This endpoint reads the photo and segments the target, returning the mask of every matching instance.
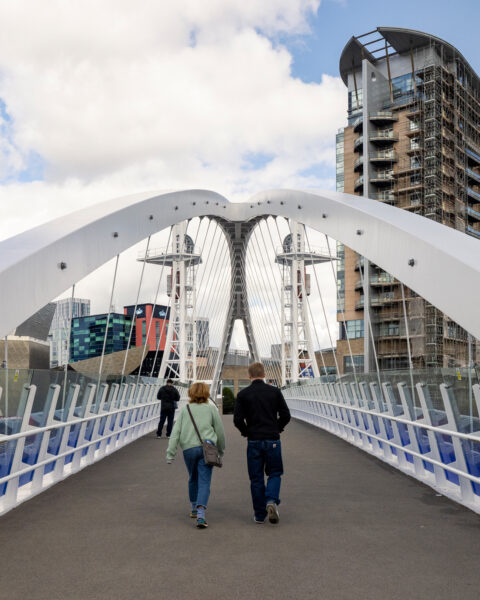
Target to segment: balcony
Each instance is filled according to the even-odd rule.
[[[379,111],[372,113],[370,113],[369,117],[370,121],[375,122],[380,122],[385,123],[398,121],[398,116],[391,111]]]
[[[389,143],[398,141],[398,135],[392,130],[379,130],[369,135],[370,142],[385,143]]]
[[[363,169],[364,158],[365,157],[361,156],[355,160],[354,163],[354,171],[359,171],[362,167]]]
[[[374,173],[370,179],[370,182],[378,185],[383,184],[387,184],[392,183],[394,179],[394,175],[393,172],[376,172],[378,173]]]
[[[471,197],[477,200],[480,200],[480,193],[476,191],[469,187],[467,187],[467,194]]]
[[[480,183],[480,174],[477,173],[472,170],[473,169],[467,168],[466,171],[468,176],[472,178],[476,181]]]
[[[356,150],[363,146],[363,136],[359,136],[359,137],[355,139],[354,144],[354,150]]]
[[[370,196],[373,199],[383,202],[394,202],[395,200],[395,196],[394,192],[390,191],[384,191],[376,193],[375,193]]]
[[[362,187],[363,187],[364,181],[364,176],[362,175],[355,180],[354,185],[354,189],[356,190]]]
[[[354,132],[358,132],[363,130],[363,117],[358,117],[353,123],[353,130]]]
[[[380,286],[395,285],[400,283],[396,280],[393,276],[383,273],[385,274],[373,275],[370,277],[369,282],[371,286]],[[362,280],[363,279],[359,279],[355,284],[355,289],[357,290],[363,287]]]
[[[480,155],[473,151],[468,148],[465,149],[467,156],[468,156],[473,159],[479,164],[480,164]]]
[[[386,273],[382,273],[382,274],[375,275],[371,277],[370,278],[370,284],[373,285],[389,285],[398,284],[399,282],[391,275]]]
[[[480,238],[480,231],[477,230],[472,227],[473,226],[467,225],[466,227],[466,231],[470,234],[475,236],[476,237]]]
[[[480,220],[480,212],[469,206],[467,206],[466,210],[467,214],[478,220]]]
[[[383,163],[387,162],[389,163],[398,161],[398,155],[392,151],[380,151],[372,154],[369,157],[370,162],[375,163]]]

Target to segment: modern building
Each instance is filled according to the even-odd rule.
[[[203,351],[208,349],[210,344],[209,341],[209,319],[206,317],[196,317],[196,327],[197,347],[197,351]]]
[[[81,317],[90,315],[90,300],[77,298],[66,298],[54,303],[56,306],[55,313],[51,325],[49,334],[50,348],[50,368],[66,365],[69,361],[69,337],[71,321],[72,318]]]
[[[373,31],[350,39],[340,57],[340,74],[348,90],[348,125],[338,133],[336,146],[337,190],[371,198],[421,215],[480,239],[480,79],[459,51],[448,43],[431,35],[413,30],[380,27]],[[408,368],[411,363],[416,368],[465,366],[475,349],[466,332],[437,309],[380,268],[339,244],[337,309],[340,333],[337,349],[342,371],[375,370],[375,353],[381,370]]]
[[[124,306],[124,314],[132,318],[135,311],[135,316],[131,341],[131,346],[142,346],[147,344],[152,351],[158,348],[163,351],[165,346],[166,336],[170,314],[170,310],[167,306],[150,304],[139,304],[137,305]]]
[[[132,318],[128,315],[117,313],[110,313],[110,315],[106,314],[93,315],[81,317],[75,317],[72,321],[70,344],[70,362],[74,362],[101,356],[105,344],[105,354],[110,354],[127,349],[130,332],[130,328],[132,324]],[[107,318],[108,320],[108,332],[107,329]]]
[[[166,306],[148,303],[146,304],[124,306],[124,314],[132,318],[135,311],[135,316],[130,347],[138,347],[147,345],[147,349],[141,367],[141,375],[152,376],[158,376],[159,371],[165,347],[167,331],[170,318],[170,308]]]

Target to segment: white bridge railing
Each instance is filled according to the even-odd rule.
[[[156,428],[160,412],[160,403],[156,397],[158,389],[163,382],[148,378],[141,378],[137,384],[135,378],[129,377],[125,383],[102,383],[98,386],[84,377],[78,377],[79,383],[68,383],[63,394],[63,386],[57,383],[40,386],[40,391],[35,383],[23,383],[17,387],[17,395],[10,393],[10,414],[5,409],[5,386],[0,388],[0,405],[5,410],[0,410],[0,515],[38,494],[47,488],[121,448]],[[182,403],[186,398],[187,387],[179,385]]]
[[[480,385],[471,386],[470,416],[460,414],[453,384],[435,384],[417,383],[414,387],[418,400],[414,401],[411,384],[402,382],[396,384],[371,382],[349,383],[324,383],[312,378],[299,384],[286,387],[283,391],[293,417],[310,423],[340,437],[480,514],[480,419],[472,416],[475,409],[480,415]]]

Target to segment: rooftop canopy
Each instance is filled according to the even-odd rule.
[[[463,56],[454,46],[435,36],[422,32],[409,29],[385,27],[379,27],[374,30],[360,36],[353,36],[344,48],[340,59],[339,68],[342,79],[347,86],[347,74],[360,68],[364,57],[374,64],[383,59],[388,51],[389,56],[405,53],[425,46],[435,47],[438,52],[442,52],[445,59],[449,62],[458,59],[464,64],[465,70],[471,77],[472,82],[475,87],[480,88],[480,81],[476,73]]]

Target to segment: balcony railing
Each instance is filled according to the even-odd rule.
[[[480,200],[480,193],[477,192],[472,189],[473,188],[467,187],[467,191],[468,195],[469,195],[474,198]]]
[[[391,130],[380,130],[370,134],[369,139],[372,141],[397,141],[398,139],[398,135]]]
[[[354,149],[355,149],[363,145],[363,136],[359,136],[359,137],[355,139],[354,144]]]
[[[391,202],[395,201],[395,196],[393,192],[387,191],[382,191],[384,192],[380,192],[372,194],[371,197],[373,199],[384,202]]]
[[[381,151],[374,153],[369,156],[369,160],[372,162],[382,161],[381,162],[398,162],[398,156],[395,152],[388,150],[390,151]]]
[[[371,183],[380,182],[389,182],[393,180],[394,178],[394,174],[389,172],[376,172],[378,173],[374,173],[370,179]]]
[[[363,128],[363,117],[358,117],[353,123],[353,129],[355,133]]]
[[[373,113],[370,113],[369,117],[371,121],[398,121],[398,116],[396,115],[391,111],[378,111]]]
[[[480,174],[477,173],[472,170],[473,169],[467,168],[466,171],[468,176],[472,177],[474,179],[480,183]]]
[[[355,180],[354,185],[355,189],[360,187],[363,186],[364,182],[364,176],[362,175]]]
[[[358,169],[359,167],[363,165],[364,159],[364,158],[365,157],[361,156],[355,160],[354,163],[354,169]]]

